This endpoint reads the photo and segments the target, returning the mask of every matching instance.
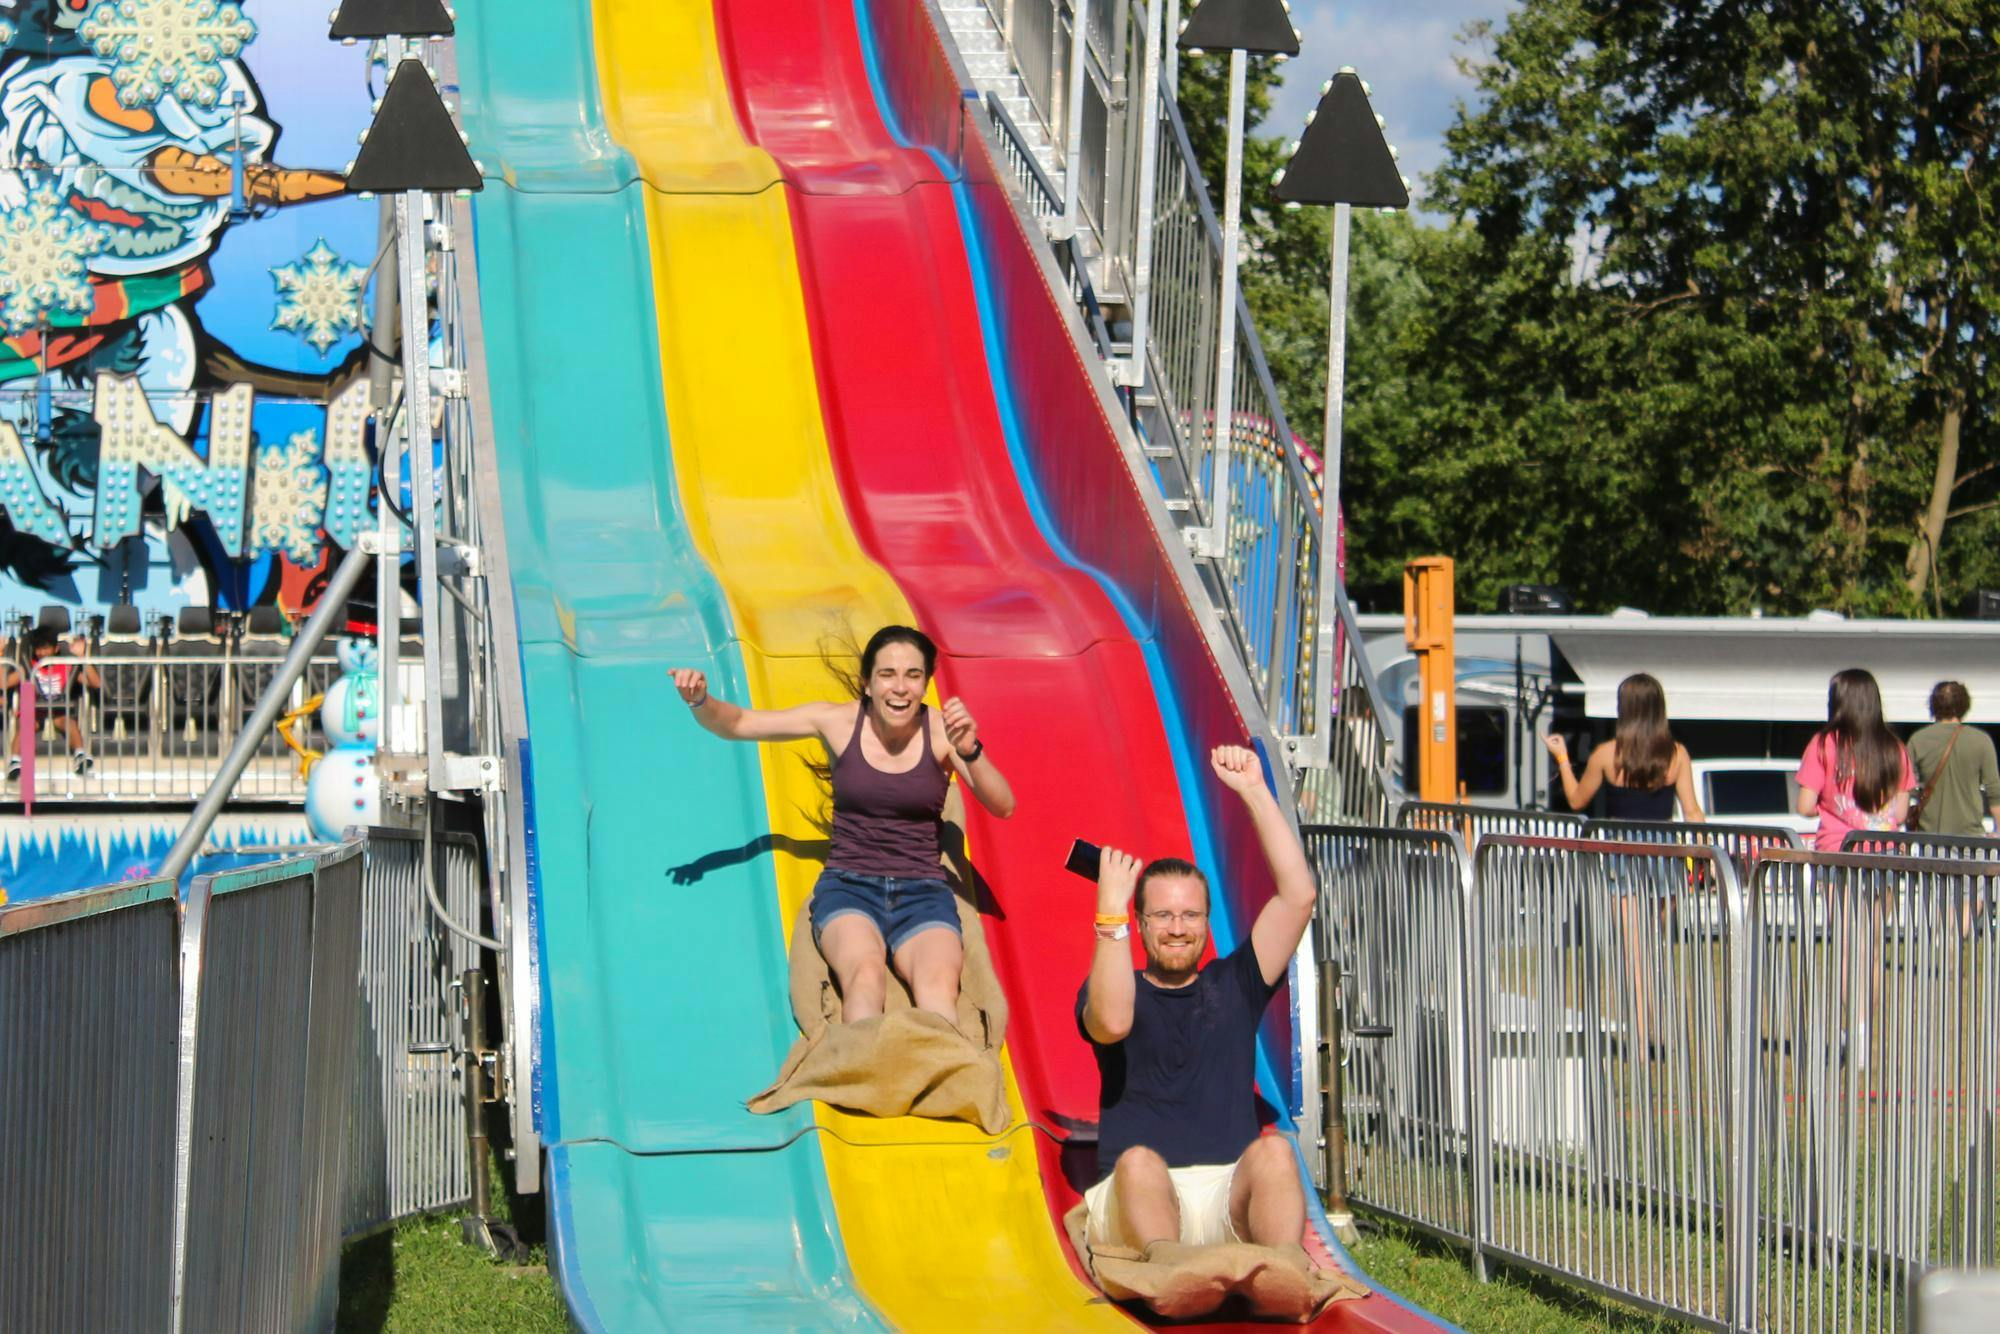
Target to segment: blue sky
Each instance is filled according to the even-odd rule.
[[[1404,172],[1420,190],[1422,173],[1434,168],[1442,158],[1444,132],[1453,121],[1456,102],[1471,97],[1473,85],[1456,69],[1455,58],[1467,51],[1458,34],[1467,24],[1484,18],[1498,24],[1511,6],[1508,0],[1291,0],[1294,22],[1303,35],[1301,56],[1285,65],[1286,77],[1262,132],[1294,138],[1317,99],[1319,85],[1343,65],[1351,65],[1371,85],[1374,110],[1385,119],[1387,140],[1398,148]]]

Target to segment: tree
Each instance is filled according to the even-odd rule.
[[[1565,582],[1587,607],[1638,604],[1663,613],[1832,608],[1861,613],[1935,613],[2000,573],[2000,435],[1993,422],[2000,315],[2000,183],[1995,171],[2000,85],[1993,0],[1849,0],[1814,6],[1768,0],[1525,0],[1502,27],[1472,34],[1491,45],[1428,193],[1446,226],[1358,214],[1354,231],[1346,482],[1352,587],[1392,606],[1403,559],[1433,549],[1459,557],[1464,605],[1479,605],[1517,579]],[[1274,212],[1266,191],[1246,189],[1246,291],[1295,429],[1314,439],[1324,385],[1325,211]],[[1203,170],[1220,180],[1222,61],[1187,61],[1180,95]],[[1257,183],[1283,160],[1277,140],[1253,138],[1245,180]],[[1271,74],[1253,64],[1250,106],[1266,108]]]
[[[1495,36],[1493,59],[1477,69],[1481,102],[1453,127],[1431,197],[1479,238],[1462,281],[1517,292],[1518,301],[1484,346],[1454,345],[1458,330],[1420,350],[1440,378],[1462,384],[1477,373],[1468,356],[1510,367],[1534,401],[1516,404],[1545,436],[1500,429],[1544,475],[1595,488],[1565,492],[1570,507],[1634,525],[1653,557],[1600,527],[1590,544],[1615,559],[1680,567],[1628,574],[1663,609],[1714,610],[1826,605],[1857,612],[1923,612],[1989,573],[1998,445],[1990,425],[2000,229],[1994,138],[2000,90],[1990,4],[1880,0],[1813,5],[1675,0],[1527,0]],[[1508,351],[1543,344],[1564,353],[1523,366]],[[1477,297],[1460,289],[1443,301],[1462,308]],[[1514,537],[1547,540],[1528,523]]]

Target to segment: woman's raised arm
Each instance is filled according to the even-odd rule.
[[[709,694],[705,673],[697,669],[672,669],[672,677],[677,690],[699,724],[714,735],[731,740],[776,742],[827,737],[830,719],[847,706],[819,701],[780,710],[751,710]]]

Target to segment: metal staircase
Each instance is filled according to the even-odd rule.
[[[1235,373],[1228,405],[1217,405],[1221,232],[1173,93],[1172,40],[1181,6],[1165,0],[938,0],[966,73],[984,97],[994,136],[1055,249],[1158,484],[1163,502],[1189,545],[1203,592],[1233,639],[1266,716],[1296,774],[1302,820],[1382,822],[1392,802],[1386,719],[1343,588],[1320,586],[1320,459],[1288,425],[1246,301],[1237,293]],[[1211,506],[1217,438],[1226,429],[1230,486],[1220,515]],[[1087,41],[1073,44],[1080,11]]]

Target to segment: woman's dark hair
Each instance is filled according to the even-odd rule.
[[[870,638],[860,653],[860,674],[856,690],[857,698],[865,697],[867,682],[871,679],[879,653],[889,645],[904,644],[917,649],[923,660],[926,679],[934,675],[938,651],[934,642],[922,632],[914,628],[901,625],[890,625],[877,630]]]
[[[1615,768],[1624,774],[1623,786],[1649,792],[1665,786],[1675,754],[1675,743],[1668,725],[1664,690],[1659,681],[1648,673],[1636,673],[1625,678],[1619,685],[1617,697],[1618,709],[1614,744]]]
[[[1879,686],[1872,674],[1862,669],[1847,669],[1835,674],[1830,680],[1827,727],[1814,739],[1832,738],[1837,754],[1835,781],[1851,781],[1856,805],[1865,812],[1881,811],[1900,789],[1904,763],[1901,743],[1885,722]]]
[[[30,654],[42,650],[59,651],[61,647],[59,632],[51,625],[39,625],[30,631],[26,641]]]
[[[1931,692],[1929,703],[1929,713],[1934,720],[1963,719],[1969,713],[1971,701],[1967,688],[1959,681],[1940,681]]]

